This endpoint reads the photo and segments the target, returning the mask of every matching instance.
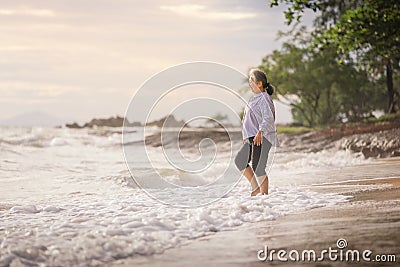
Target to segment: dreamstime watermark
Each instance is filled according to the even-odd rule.
[[[200,61],[184,63],[167,68],[152,76],[141,85],[132,98],[125,114],[122,139],[123,150],[126,163],[134,183],[152,198],[165,204],[180,207],[198,207],[214,202],[229,193],[240,180],[241,174],[236,167],[234,160],[242,141],[240,113],[247,104],[247,99],[252,95],[248,82],[248,76],[229,66],[217,63]],[[270,171],[275,149],[271,149],[266,171]],[[141,127],[133,127],[133,122],[141,122]],[[210,123],[215,126],[211,130],[204,126]],[[242,97],[243,92],[247,92],[246,100]],[[192,153],[187,153],[190,148]],[[131,140],[140,140],[135,142]]]
[[[348,246],[346,239],[339,238],[336,243],[336,248],[329,247],[318,252],[312,249],[308,250],[304,250],[300,251],[293,249],[289,251],[284,249],[277,250],[269,249],[267,245],[262,249],[257,252],[257,257],[259,261],[269,261],[271,262],[275,260],[285,262],[289,261],[298,262],[310,262],[310,261],[314,262],[327,260],[332,261],[358,262],[362,261],[369,262],[396,262],[396,254],[379,254],[373,255],[372,251],[367,249],[367,250],[360,251],[355,249],[344,249]]]

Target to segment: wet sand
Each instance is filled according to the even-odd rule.
[[[161,254],[145,257],[136,257],[115,262],[114,266],[297,266],[302,265],[317,266],[396,266],[400,260],[400,158],[377,160],[370,164],[339,168],[330,175],[340,177],[332,183],[320,183],[303,187],[323,193],[339,193],[354,196],[350,201],[333,206],[312,209],[302,213],[284,216],[272,221],[266,221],[244,225],[233,231],[221,232],[191,241],[179,247],[170,249]],[[318,256],[323,249],[338,249],[336,243],[341,237],[347,241],[347,247],[342,250],[357,250],[361,253],[367,249],[373,251],[370,257],[373,261],[377,254],[395,255],[397,264],[393,262],[359,261],[332,261],[325,257],[323,261],[315,262],[309,261],[303,262],[279,261],[274,254],[273,260],[260,261],[257,257],[257,252],[267,246],[269,250],[273,249],[277,251],[283,249],[288,252],[294,249],[300,252],[309,249],[315,250]]]

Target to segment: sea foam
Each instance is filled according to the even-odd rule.
[[[271,188],[269,196],[262,196],[250,197],[247,183],[241,181],[235,189],[226,196],[218,201],[206,206],[195,208],[181,208],[169,207],[149,198],[140,189],[126,189],[113,196],[87,195],[75,195],[67,201],[59,203],[49,203],[45,206],[36,205],[18,206],[13,207],[9,210],[0,211],[0,219],[3,223],[1,231],[3,237],[0,246],[3,251],[0,260],[0,264],[10,261],[10,257],[33,263],[44,262],[49,265],[90,265],[93,260],[109,263],[117,259],[142,255],[150,255],[156,253],[161,253],[166,249],[185,243],[189,240],[221,231],[231,230],[245,223],[274,219],[288,214],[301,212],[305,210],[335,204],[346,201],[349,197],[333,194],[321,194],[311,191],[305,191],[290,187],[284,188]]]
[[[64,129],[20,128],[2,130],[0,140],[0,182],[4,185],[0,189],[0,246],[0,265],[28,265],[70,266],[107,265],[118,259],[158,253],[202,236],[209,235],[220,231],[233,230],[238,226],[252,222],[270,220],[286,215],[346,201],[349,197],[333,194],[320,194],[295,185],[310,184],[314,182],[313,177],[294,175],[300,172],[310,173],[314,170],[323,170],[327,172],[332,168],[349,164],[364,163],[363,159],[345,151],[327,151],[319,153],[276,153],[270,177],[270,195],[250,197],[250,185],[243,177],[230,193],[212,202],[212,196],[206,194],[195,197],[210,198],[210,204],[194,208],[180,208],[165,205],[151,198],[131,181],[121,149],[121,136],[113,130]],[[197,180],[190,180],[187,175],[177,176],[173,174],[169,177],[175,184],[189,186],[195,191],[197,185],[212,182],[224,169],[224,161],[230,160],[230,154],[226,154]],[[192,196],[177,194],[175,188],[156,188],[158,177],[149,177],[150,185],[148,191],[155,190],[176,201]],[[135,158],[134,166],[139,169],[151,168],[140,158]],[[162,160],[162,156],[155,147],[148,150],[155,156],[156,163]],[[166,174],[174,173],[170,166],[161,165]],[[133,131],[131,141],[140,138]]]

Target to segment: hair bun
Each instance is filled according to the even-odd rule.
[[[265,87],[264,87],[266,91],[269,95],[272,95],[274,92],[274,88],[268,81],[265,85]]]

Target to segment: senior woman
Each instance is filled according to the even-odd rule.
[[[274,92],[274,87],[268,81],[265,72],[259,69],[251,69],[249,73],[249,84],[252,91],[253,95],[249,100],[244,110],[242,122],[242,126],[243,144],[235,158],[235,165],[250,182],[252,188],[251,197],[260,194],[268,195],[268,177],[265,169],[268,159],[269,152],[272,146],[279,146],[279,141],[276,136],[275,117],[275,108],[271,96]],[[251,166],[248,164],[251,160]]]

